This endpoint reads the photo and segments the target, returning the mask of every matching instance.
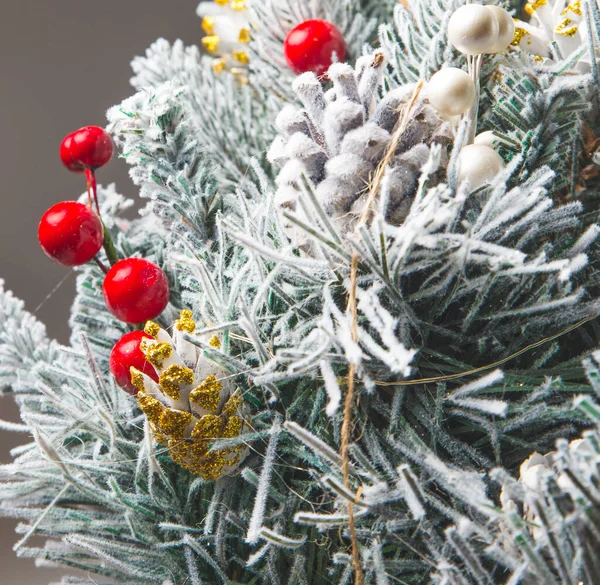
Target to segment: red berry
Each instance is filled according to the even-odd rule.
[[[153,339],[143,331],[133,331],[122,336],[113,347],[110,356],[110,370],[118,385],[133,395],[137,394],[138,390],[131,382],[130,368],[133,367],[147,375],[157,383],[159,379],[157,373],[153,366],[146,360],[144,355],[140,348],[140,343],[143,338]]]
[[[141,323],[154,318],[164,310],[169,301],[169,286],[167,278],[162,269],[148,260],[137,258],[129,258],[117,262],[109,271],[105,277],[103,285],[103,290],[106,304],[109,310],[119,319],[128,323]]]
[[[58,263],[65,266],[77,266],[85,263],[94,257],[102,247],[103,239],[103,227],[99,218],[93,210],[81,203],[73,201],[59,202],[46,211],[41,220],[38,229],[38,240],[45,254]]]
[[[298,25],[289,32],[284,43],[284,54],[289,67],[297,74],[312,71],[318,76],[326,72],[329,67],[333,62],[333,53],[336,53],[338,61],[343,61],[346,54],[346,47],[344,39],[339,30],[332,24],[324,20],[315,19],[305,21]]]
[[[82,172],[87,169],[94,170],[106,164],[112,156],[114,150],[112,141],[108,133],[100,127],[94,126],[87,126],[67,135],[63,140],[60,147],[60,156],[63,163],[68,169],[74,172]]]

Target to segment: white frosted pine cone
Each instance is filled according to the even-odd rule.
[[[386,156],[405,104],[410,100],[415,86],[399,87],[381,96],[380,88],[385,61],[381,53],[358,58],[356,68],[337,62],[327,71],[333,87],[326,92],[314,74],[306,73],[297,77],[292,86],[303,106],[287,105],[275,120],[279,133],[268,153],[268,161],[280,167],[277,183],[276,199],[281,208],[293,211],[300,219],[310,223],[297,203],[303,175],[309,180],[319,201],[338,230],[343,234],[352,230],[363,212],[371,180],[378,166]],[[431,143],[441,144],[443,151],[439,174],[431,178],[432,183],[445,177],[447,162],[447,147],[453,143],[454,131],[450,123],[443,120],[426,98],[420,98],[414,106],[407,126],[387,166],[389,193],[386,208],[381,210],[386,220],[393,225],[400,225],[405,218],[417,188],[421,167],[428,159]],[[303,233],[289,222],[286,227],[291,238],[302,246]],[[372,209],[377,210],[377,200]]]
[[[190,311],[184,311],[174,325],[172,337],[155,323],[147,322],[144,330],[153,339],[143,339],[139,347],[157,372],[159,383],[154,382],[150,377],[131,367],[131,380],[138,390],[138,404],[148,419],[154,438],[158,443],[167,447],[171,458],[183,467],[207,480],[214,480],[234,472],[248,452],[243,443],[213,451],[212,446],[217,439],[232,439],[240,436],[246,427],[241,394],[221,367],[204,355],[202,350],[183,338],[184,333],[194,334],[196,326]],[[216,335],[204,340],[218,351],[222,343]]]

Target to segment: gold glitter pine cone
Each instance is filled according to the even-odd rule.
[[[207,358],[201,350],[184,339],[183,333],[194,333],[196,326],[190,311],[184,310],[174,325],[172,337],[155,323],[148,321],[144,330],[152,339],[142,339],[140,348],[159,376],[158,383],[135,368],[131,367],[131,380],[138,390],[138,404],[148,419],[155,441],[168,448],[170,457],[183,467],[207,480],[216,480],[235,471],[248,452],[243,443],[217,450],[211,450],[215,440],[239,437],[246,427],[243,415],[244,405],[240,392],[217,364]],[[221,344],[217,335],[205,340],[215,349],[219,349]]]

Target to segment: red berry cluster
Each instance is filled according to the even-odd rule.
[[[127,323],[141,323],[154,318],[164,310],[169,301],[169,287],[167,277],[160,267],[147,260],[139,258],[128,258],[120,260],[108,252],[111,247],[109,236],[102,223],[96,193],[95,170],[108,162],[113,154],[113,144],[109,134],[99,127],[89,126],[67,135],[60,146],[61,161],[72,172],[86,172],[89,195],[92,190],[97,212],[92,207],[90,196],[87,205],[74,201],[65,201],[55,204],[43,216],[38,227],[38,239],[43,250],[51,259],[65,266],[78,266],[94,259],[105,272],[103,291],[107,307],[117,318]],[[114,260],[110,269],[106,269],[96,256],[104,244],[107,248],[107,255]]]

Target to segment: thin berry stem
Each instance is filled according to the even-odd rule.
[[[108,274],[108,269],[100,259],[96,256],[94,256],[93,259],[94,261],[106,276],[107,272]]]
[[[86,180],[88,185],[88,199],[89,197],[90,187],[91,189],[91,193],[92,193],[98,215],[101,216],[99,204],[97,194],[97,183],[94,169],[86,168],[85,172],[86,176]]]
[[[103,247],[105,251],[108,260],[111,266],[113,266],[119,261],[119,257],[113,241],[109,231],[104,223],[102,221],[104,235],[103,242]]]

